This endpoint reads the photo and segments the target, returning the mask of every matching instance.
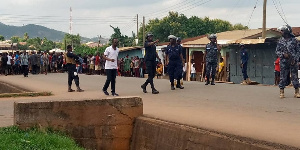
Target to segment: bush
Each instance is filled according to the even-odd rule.
[[[11,127],[0,128],[0,149],[3,150],[55,150],[63,149],[66,150],[83,150],[83,148],[81,148],[76,144],[74,140],[62,133],[58,132],[48,129],[44,131],[42,131],[36,128],[34,128],[26,130],[22,130],[15,126],[11,126]]]

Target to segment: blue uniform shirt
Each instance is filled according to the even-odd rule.
[[[297,62],[298,62],[300,54],[300,47],[299,47],[297,39],[293,37],[289,39],[286,39],[282,37],[283,38],[280,38],[277,44],[276,51],[275,51],[278,57],[284,62],[291,62],[289,61],[293,60]],[[290,57],[288,59],[283,57],[285,53],[289,55]]]
[[[144,57],[146,61],[155,61],[156,59],[156,46],[154,45],[149,46],[149,45],[147,44],[151,42],[146,42],[144,43],[145,51],[145,55]]]
[[[167,56],[168,54],[169,60],[174,61],[181,61],[181,57],[180,56],[182,53],[182,47],[180,45],[176,45],[173,47],[170,45],[168,45],[166,51]]]
[[[243,64],[247,63],[249,58],[248,53],[246,49],[242,49],[240,53],[241,57],[241,63]]]
[[[218,53],[218,49],[216,44],[214,44],[210,43],[206,45],[206,62],[213,62],[217,63],[218,59],[217,58]]]

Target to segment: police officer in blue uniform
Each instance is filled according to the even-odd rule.
[[[148,75],[148,79],[146,81],[141,87],[142,88],[144,93],[148,93],[147,92],[146,88],[149,83],[150,83],[152,90],[152,94],[157,94],[160,92],[156,90],[154,86],[153,79],[155,77],[156,69],[156,57],[160,62],[161,60],[158,56],[157,52],[156,51],[156,45],[159,41],[158,39],[155,41],[153,41],[153,34],[151,33],[147,33],[146,37],[146,42],[144,43],[145,51],[145,55],[144,57],[147,71]]]
[[[177,81],[177,83],[176,88],[183,89],[185,88],[181,86],[180,81],[182,77],[183,65],[184,61],[182,53],[182,47],[176,43],[176,37],[173,35],[169,35],[168,38],[170,42],[166,49],[166,65],[168,65],[168,72],[171,84],[171,90],[175,90],[174,83],[174,79],[178,80]]]
[[[284,25],[284,26],[278,28],[278,30],[282,33],[282,37],[279,40],[277,44],[276,51],[277,56],[280,58],[280,80],[279,84],[280,92],[280,98],[284,98],[284,91],[285,85],[287,81],[287,77],[290,71],[291,75],[291,79],[295,90],[294,98],[300,98],[299,90],[298,71],[298,65],[300,52],[300,48],[298,44],[298,40],[297,40],[292,32],[292,28],[288,25]]]
[[[217,43],[217,38],[216,34],[211,34],[210,36],[209,34],[209,39],[211,42],[206,45],[205,57],[206,59],[206,76],[207,80],[205,85],[208,85],[210,82],[210,77],[212,78],[211,81],[211,85],[215,85],[214,81],[215,79],[216,71],[218,60],[218,53],[221,49],[219,45]]]
[[[247,74],[247,69],[249,56],[244,44],[240,44],[240,50],[241,48],[240,55],[241,61],[241,65],[243,76],[243,80],[242,84],[250,84],[251,82]]]

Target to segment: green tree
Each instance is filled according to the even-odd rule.
[[[27,40],[27,46],[28,44],[30,49],[41,50],[42,48],[42,39],[41,39],[38,37],[34,38],[32,38]]]
[[[75,35],[69,34],[65,34],[63,41],[64,41],[62,46],[64,46],[60,48],[65,49],[66,46],[69,45],[73,45],[74,48],[77,47],[81,45],[81,38],[79,34]]]
[[[20,37],[16,36],[12,36],[14,37],[11,37],[11,42],[13,43],[17,43],[21,40]]]
[[[29,38],[27,31],[26,33],[24,33],[23,39],[25,43]]]
[[[45,36],[41,43],[41,50],[44,51],[48,51],[54,48],[55,48],[55,43],[53,41],[49,40],[48,40]]]
[[[246,26],[244,26],[240,23],[237,23],[239,24],[235,24],[233,27],[233,30],[243,30],[250,29]]]
[[[112,39],[115,38],[117,38],[119,41],[119,47],[127,47],[135,45],[134,43],[135,41],[134,35],[131,36],[133,37],[129,37],[126,35],[122,35],[120,29],[117,27],[110,26],[114,31],[115,32],[111,35],[110,44],[112,43]]]
[[[76,47],[75,47],[74,51],[76,54],[80,54],[82,55],[86,54],[90,55],[88,54],[94,55],[98,52],[100,53],[104,53],[105,49],[109,46],[98,47],[100,48],[96,47],[95,48],[87,47],[89,46],[82,44],[84,45],[80,45]]]
[[[28,44],[24,45],[22,45],[18,43],[17,45],[18,49],[23,50],[28,50],[29,49]]]
[[[230,22],[224,20],[218,19],[211,19],[208,17],[200,18],[196,16],[191,16],[193,17],[188,18],[183,14],[179,14],[176,12],[169,12],[169,15],[161,19],[153,19],[149,20],[148,24],[145,25],[145,30],[147,34],[147,32],[151,32],[155,35],[154,39],[160,39],[161,42],[165,42],[168,40],[167,37],[172,34],[178,37],[185,38],[193,37],[202,35],[210,33],[216,33],[221,32],[238,29],[244,29],[248,28],[242,25],[243,24],[238,24],[233,26]],[[139,45],[142,45],[142,42],[144,37],[142,32],[142,28],[140,28],[138,34],[139,42],[140,40]]]
[[[5,37],[2,35],[0,35],[0,41],[5,41]]]

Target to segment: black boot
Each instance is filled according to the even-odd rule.
[[[152,94],[159,94],[159,90],[158,92],[155,88],[152,88]]]
[[[175,90],[175,89],[174,85],[171,85],[171,90]]]
[[[147,93],[146,86],[146,84],[142,84],[144,85],[141,85],[141,89],[142,88],[144,93]]]
[[[208,78],[205,85],[209,85],[210,83],[209,79]]]
[[[72,89],[71,86],[68,86],[68,92],[73,92],[76,91]]]
[[[185,88],[182,86],[181,87],[180,80],[177,80],[177,83],[176,88],[183,89]]]
[[[214,80],[215,80],[215,76],[212,76],[212,78],[211,85],[215,85]]]
[[[173,81],[171,84],[171,90],[175,90],[174,83]]]
[[[78,85],[77,87],[77,92],[84,92],[84,90],[82,90]]]

